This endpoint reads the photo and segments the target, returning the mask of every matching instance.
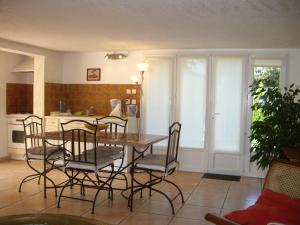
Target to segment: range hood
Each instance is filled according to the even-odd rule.
[[[34,70],[34,59],[33,57],[29,57],[27,58],[22,62],[16,66],[13,70],[13,72],[33,72]]]

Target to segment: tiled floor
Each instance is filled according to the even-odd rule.
[[[135,197],[134,206],[134,211],[131,213],[127,207],[127,201],[117,192],[114,193],[114,201],[108,200],[106,191],[98,198],[96,210],[94,215],[91,214],[91,203],[67,199],[63,199],[61,208],[57,209],[54,191],[49,190],[47,199],[43,199],[42,184],[38,185],[36,181],[29,182],[24,185],[21,193],[18,192],[18,186],[22,178],[31,173],[30,170],[24,161],[16,161],[11,160],[0,162],[0,216],[13,214],[34,213],[38,212],[72,214],[101,220],[110,224],[116,224],[125,225],[129,224],[146,225],[204,225],[209,223],[204,220],[204,215],[209,212],[213,212],[219,214],[224,214],[234,210],[245,208],[254,203],[260,193],[262,185],[262,180],[254,178],[243,177],[240,182],[235,182],[205,179],[201,178],[202,174],[198,173],[182,172],[178,172],[168,178],[180,186],[184,194],[185,201],[184,205],[177,199],[174,205],[177,214],[172,215],[170,206],[165,198],[158,194],[153,194],[150,199],[145,191],[143,198]],[[158,187],[172,197],[177,191],[167,183]],[[59,172],[56,172],[50,175],[57,181],[64,179],[64,175]],[[67,189],[68,194],[80,196],[78,188],[71,189]],[[93,190],[86,195],[87,198],[93,196]]]

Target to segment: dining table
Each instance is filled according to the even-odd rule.
[[[114,133],[96,132],[96,138],[98,143],[112,145],[120,145],[127,146],[126,150],[127,154],[131,154],[131,161],[127,162],[127,165],[125,165],[120,169],[118,171],[111,179],[114,179],[118,174],[122,172],[128,168],[130,168],[130,172],[131,178],[130,187],[125,189],[129,189],[132,197],[134,190],[134,171],[132,165],[141,157],[142,157],[144,152],[155,144],[168,138],[168,135],[162,135],[139,133]],[[42,139],[45,143],[51,141],[63,141],[63,131],[50,131],[35,135],[33,136],[38,139]],[[130,202],[131,201],[129,205],[132,212],[132,205],[133,197],[129,198]],[[44,160],[44,169],[46,169],[46,165],[46,160]],[[46,198],[46,188],[44,188],[44,195]],[[44,176],[44,184],[46,184],[46,176]],[[68,137],[65,136],[65,140],[68,140]],[[91,138],[91,143],[94,140]],[[137,152],[139,154],[133,154]]]

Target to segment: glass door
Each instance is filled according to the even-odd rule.
[[[244,154],[242,148],[244,143],[245,125],[244,127],[245,115],[245,93],[244,89],[245,65],[245,61],[243,57],[237,56],[218,56],[213,57],[212,70],[211,93],[210,127],[209,156],[209,162],[208,171],[212,173],[230,174],[237,175],[241,174],[243,170],[243,166],[242,162]]]
[[[252,57],[251,60],[250,77],[248,85],[250,86],[254,81],[262,80],[261,84],[265,87],[284,86],[285,82],[283,74],[285,66],[284,63],[285,62],[283,58],[265,57]],[[251,154],[250,153],[250,149],[251,145],[255,144],[255,139],[251,144],[249,139],[248,139],[245,147],[246,151],[245,164],[245,173],[247,176],[264,177],[265,172],[258,169],[255,163],[250,163]],[[255,103],[255,101],[259,101],[263,104],[263,98],[259,98],[255,100],[252,97],[249,93],[248,116],[247,129],[248,133],[247,136],[249,137],[251,134],[251,130],[250,128],[253,122],[263,119],[260,110],[252,110],[251,106]]]

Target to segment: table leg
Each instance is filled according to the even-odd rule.
[[[133,211],[133,199],[134,183],[134,168],[135,154],[134,154],[136,150],[134,146],[132,149],[132,159],[131,163],[132,163],[130,170],[131,176],[131,188],[130,203],[130,211]]]
[[[44,183],[43,181],[44,185],[44,198],[48,197],[47,196],[46,191],[46,186],[47,188],[46,183],[46,179],[47,181],[46,176],[46,145],[44,140],[43,146],[44,150],[44,154],[43,167],[43,173]]]

